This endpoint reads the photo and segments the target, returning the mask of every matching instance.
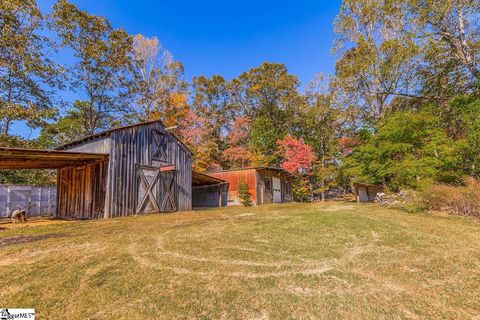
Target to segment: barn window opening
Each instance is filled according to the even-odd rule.
[[[158,130],[153,130],[152,133],[153,133],[154,147],[154,153],[152,159],[163,163],[167,163],[168,161],[168,136]]]

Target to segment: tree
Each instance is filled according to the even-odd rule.
[[[470,94],[478,90],[480,78],[480,35],[478,21],[480,10],[479,2],[474,0],[439,1],[429,0],[393,0],[389,1],[377,0],[348,0],[343,2],[340,12],[335,20],[336,44],[333,51],[340,55],[336,65],[336,73],[333,84],[341,104],[353,112],[358,111],[359,117],[373,126],[387,112],[404,109],[417,109],[429,103],[434,103],[441,109],[446,108],[450,99],[459,94]]]
[[[424,111],[420,112],[408,111],[399,111],[387,117],[380,122],[376,134],[365,129],[360,135],[362,142],[344,160],[345,173],[351,178],[353,182],[380,183],[395,191],[404,188],[420,189],[424,184],[434,182],[451,183],[461,180],[463,174],[460,165],[461,159],[459,155],[460,145],[448,137],[441,126],[439,117]]]
[[[184,69],[181,63],[174,61],[172,55],[167,50],[163,50],[161,45],[156,37],[148,38],[137,34],[134,38],[132,51],[130,57],[131,64],[129,81],[124,82],[129,89],[128,95],[134,100],[133,113],[134,121],[162,120],[169,125],[177,124],[177,117],[185,117],[186,91],[187,86],[182,77]]]
[[[87,122],[89,118],[88,114],[90,110],[87,101],[75,101],[70,109],[66,110],[66,114],[57,118],[57,121],[48,124],[43,127],[38,140],[39,145],[45,148],[57,147],[82,137],[89,135],[90,133],[86,128],[88,127]],[[115,123],[115,119],[110,116],[102,118],[103,122],[101,123],[101,127],[108,127],[110,124]]]
[[[229,167],[237,168],[241,168],[250,165],[253,159],[253,153],[249,147],[249,129],[250,119],[246,117],[239,117],[232,121],[227,137],[227,141],[228,147],[224,150],[222,155],[223,159]]]
[[[280,166],[284,169],[293,174],[296,175],[296,179],[293,188],[294,197],[302,202],[312,198],[313,192],[312,181],[312,175],[316,157],[311,146],[304,143],[303,139],[297,139],[287,135],[281,140],[277,141],[282,160]]]
[[[251,195],[248,189],[248,185],[245,180],[246,179],[241,179],[239,182],[237,187],[238,191],[238,196],[242,205],[245,207],[252,206]]]
[[[419,74],[422,78],[422,82],[426,84],[423,88],[424,93],[430,95],[445,95],[449,97],[460,94],[470,93],[478,89],[478,84],[480,80],[480,36],[478,18],[480,14],[480,6],[478,0],[435,1],[431,0],[408,0],[408,10],[409,24],[414,31],[424,63]]]
[[[333,101],[334,95],[330,92],[330,88],[324,85],[323,78],[324,77],[320,76],[308,86],[304,95],[306,103],[302,104],[296,115],[297,120],[295,126],[298,135],[304,138],[306,144],[311,146],[317,158],[313,171],[312,183],[314,183],[315,193],[320,193],[323,201],[325,198],[325,191],[330,187],[338,185],[341,152],[340,145],[340,138],[345,128],[345,115],[343,110],[339,109]]]
[[[55,185],[56,181],[56,170],[35,170],[24,169],[20,170],[0,170],[0,184],[14,184],[21,185],[38,186]]]
[[[70,83],[74,91],[87,98],[79,102],[82,107],[82,118],[83,131],[89,134],[105,129],[105,125],[113,115],[117,119],[121,119],[120,115],[125,111],[126,105],[121,99],[122,91],[121,81],[129,64],[129,53],[132,47],[132,39],[124,30],[112,28],[108,20],[102,17],[96,16],[80,10],[76,6],[65,0],[59,0],[53,7],[51,28],[57,32],[63,47],[67,47],[72,50],[77,61],[70,70]]]
[[[5,0],[0,2],[0,132],[1,139],[7,139],[10,134],[10,127],[13,121],[26,120],[28,127],[37,127],[43,125],[56,114],[56,102],[51,89],[59,87],[62,81],[58,81],[61,70],[48,56],[52,46],[47,37],[42,35],[42,30],[44,19],[34,0]]]
[[[414,71],[417,65],[418,49],[410,32],[403,30],[406,19],[405,7],[402,1],[362,0],[347,0],[342,3],[341,11],[337,16],[335,22],[336,41],[333,51],[340,56],[335,65],[336,74],[332,84],[344,109],[348,109],[354,113],[362,120],[373,125],[387,112],[393,108],[399,97],[415,97],[419,94]]]
[[[298,91],[298,80],[296,76],[289,74],[285,66],[281,64],[269,63],[265,62],[258,67],[250,69],[231,81],[228,87],[232,107],[239,115],[246,116],[251,119],[250,128],[251,146],[257,154],[261,154],[268,165],[279,165],[279,159],[277,155],[278,148],[276,141],[283,138],[289,131],[292,126],[293,116],[298,105],[302,102],[302,98]]]
[[[219,165],[222,161],[222,156],[223,152],[227,147],[226,136],[228,132],[230,120],[234,118],[235,114],[231,106],[232,105],[228,89],[228,82],[221,76],[215,75],[209,78],[202,76],[194,77],[191,86],[191,107],[197,115],[205,119],[205,123],[209,128],[209,133],[207,139],[207,143],[215,147],[211,149],[211,162]]]
[[[312,167],[316,160],[316,157],[313,151],[312,147],[304,143],[303,139],[297,139],[287,134],[282,140],[276,141],[280,148],[280,152],[283,159],[281,163],[281,167],[289,172],[293,174],[310,174]]]
[[[461,146],[460,154],[463,159],[461,162],[462,169],[465,175],[480,179],[480,120],[479,116],[480,112],[480,98],[475,95],[465,95],[459,96],[451,100],[443,112],[439,114],[440,118],[440,122],[447,135]],[[436,106],[430,106],[430,112],[434,112],[439,108]]]
[[[212,154],[214,153],[217,147],[215,143],[210,138],[211,134],[210,133],[213,128],[209,126],[207,120],[201,116],[197,115],[193,110],[188,110],[187,116],[185,118],[182,122],[178,130],[179,135],[183,142],[187,144],[193,153],[193,163],[192,168],[194,171],[202,173],[210,170],[219,169],[219,164],[213,160]]]

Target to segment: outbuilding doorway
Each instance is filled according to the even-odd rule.
[[[279,177],[272,177],[272,187],[273,199],[273,203],[281,203],[281,181]]]

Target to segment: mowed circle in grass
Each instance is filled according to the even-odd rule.
[[[330,230],[312,224],[311,228],[318,229],[313,237],[305,238],[305,225],[308,221],[292,221],[292,217],[275,211],[275,207],[271,207],[267,217],[265,212],[234,214],[204,223],[181,225],[170,228],[156,236],[146,237],[142,243],[132,242],[128,250],[137,263],[150,268],[167,269],[177,273],[186,273],[204,276],[225,276],[251,278],[274,277],[282,277],[294,275],[319,275],[327,272],[354,259],[359,255],[375,249],[371,244],[360,245],[355,236],[339,237]],[[339,247],[349,243],[349,247],[339,250],[331,250],[333,241],[337,241]],[[328,211],[340,210],[346,206],[328,206]],[[328,246],[321,244],[328,241]]]

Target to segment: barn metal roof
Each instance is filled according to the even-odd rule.
[[[125,129],[138,126],[151,124],[156,122],[161,124],[162,126],[167,127],[159,120],[151,120],[153,121],[142,122],[123,126],[110,129],[100,132],[89,135],[79,139],[77,139],[56,148],[56,150],[62,150],[70,147],[76,145],[101,137],[108,135],[113,132],[119,130]],[[193,153],[188,147],[177,135],[172,132],[168,132],[178,141],[188,152]]]
[[[0,169],[56,169],[69,166],[77,166],[104,160],[108,159],[108,154],[60,151],[56,150],[32,149],[16,148],[0,147]]]
[[[192,171],[192,186],[199,186],[212,185],[222,183],[226,183],[226,181],[209,175],[196,172]]]

